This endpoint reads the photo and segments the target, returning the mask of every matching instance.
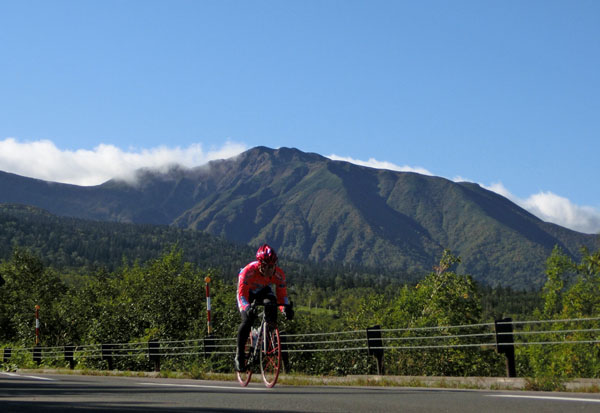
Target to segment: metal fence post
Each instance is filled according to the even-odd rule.
[[[211,334],[207,335],[209,336],[204,337],[203,341],[204,349],[204,356],[206,357],[211,353],[215,351],[216,347],[215,348],[216,343],[215,336]]]
[[[101,358],[103,361],[107,361],[109,370],[113,370],[113,348],[112,344],[102,344],[101,347]]]
[[[4,363],[8,363],[10,361],[12,353],[12,349],[10,348],[4,348],[3,357],[3,359]]]
[[[513,329],[512,318],[505,318],[494,321],[496,337],[496,350],[498,353],[505,354],[506,358],[506,365],[507,377],[517,377],[516,372]]]
[[[283,363],[284,373],[288,373],[290,369],[289,360],[289,354],[287,350],[287,340],[285,334],[285,333],[280,331],[281,356]]]
[[[72,345],[66,345],[68,346],[64,346],[64,358],[69,364],[70,369],[73,370],[75,366],[74,355],[74,351],[75,347]]]
[[[148,350],[149,360],[153,363],[155,372],[160,372],[160,343],[156,340],[152,340],[148,342]]]
[[[33,349],[33,361],[37,364],[39,365],[41,363],[42,357],[42,350],[40,345],[38,344],[36,344]]]
[[[381,332],[381,328],[378,324],[377,326],[370,327],[366,329],[368,346],[368,354],[372,355],[376,358],[378,375],[383,375],[384,373],[383,357],[384,353]]]

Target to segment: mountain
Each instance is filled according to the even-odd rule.
[[[25,204],[40,207],[54,214],[95,220],[166,225],[199,230],[239,243],[255,245],[267,240],[283,255],[292,259],[307,259],[319,262],[339,262],[357,264],[396,273],[399,279],[430,271],[446,247],[463,258],[458,271],[471,274],[474,278],[492,286],[499,285],[521,288],[539,287],[543,281],[544,262],[556,244],[573,257],[578,255],[580,247],[597,248],[597,236],[582,234],[542,221],[505,198],[471,183],[458,183],[437,177],[363,167],[288,148],[272,149],[258,146],[230,159],[211,162],[205,166],[189,169],[174,166],[164,173],[146,169],[137,172],[135,182],[112,180],[92,188],[46,182],[0,172],[0,202]]]

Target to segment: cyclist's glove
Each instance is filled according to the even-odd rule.
[[[244,311],[249,319],[253,319],[256,318],[258,311],[257,307],[252,305],[249,305],[245,311],[244,309]]]
[[[284,315],[287,321],[288,320],[293,320],[294,316],[294,311],[292,306],[290,305],[286,305],[284,308]]]

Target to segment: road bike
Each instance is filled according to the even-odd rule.
[[[267,322],[264,309],[259,313],[260,325],[252,328],[245,346],[245,368],[237,374],[238,382],[244,387],[248,385],[252,377],[253,371],[256,371],[259,364],[263,382],[267,388],[272,388],[276,383],[282,366],[281,345],[279,330],[276,324]],[[265,304],[258,304],[256,301],[252,303],[253,311],[256,311],[256,306]]]

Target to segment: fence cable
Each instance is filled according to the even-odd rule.
[[[591,317],[555,320],[534,320],[447,326],[438,326],[407,328],[372,328],[368,330],[381,333],[382,337],[375,342],[387,344],[379,347],[370,346],[365,330],[340,331],[334,332],[281,334],[284,351],[290,353],[303,353],[345,351],[361,351],[379,349],[394,350],[441,349],[483,347],[511,345],[519,346],[546,345],[599,344],[600,339],[593,335],[586,340],[560,340],[553,339],[533,341],[527,341],[524,337],[545,334],[551,336],[561,334],[590,334],[600,332],[600,328],[590,328],[551,330],[521,330],[510,332],[480,332],[460,334],[446,334],[406,336],[394,336],[394,333],[423,332],[442,330],[454,330],[492,327],[496,324],[526,325],[530,324],[559,323],[598,321],[600,317]],[[22,348],[10,348],[14,353],[39,351],[42,356],[59,358],[67,352],[75,356],[84,358],[162,356],[166,357],[183,356],[196,356],[208,353],[219,355],[231,355],[235,353],[236,337],[210,337],[210,345],[203,339],[173,340],[160,341],[98,344],[84,344],[68,346],[53,346]],[[450,339],[456,340],[481,338],[512,334],[514,338],[523,336],[524,340],[511,343],[470,342],[464,343],[441,343]],[[415,341],[435,341],[439,343],[398,345],[393,343]],[[359,335],[363,337],[351,338],[341,338],[345,335]],[[356,346],[363,342],[364,346]]]

